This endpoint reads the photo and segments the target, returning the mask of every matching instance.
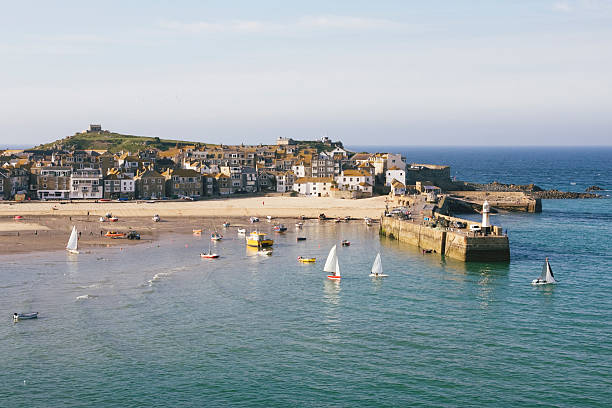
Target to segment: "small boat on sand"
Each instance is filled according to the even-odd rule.
[[[13,316],[13,320],[16,322],[20,320],[35,319],[38,317],[38,312],[32,312],[30,313],[14,313]]]
[[[155,214],[152,218],[153,222],[160,222],[160,216],[157,214]]]
[[[253,216],[252,217],[251,216],[249,220],[252,224],[253,223],[259,222],[259,218]]]
[[[246,233],[246,229],[242,228],[238,228],[237,231],[237,233],[241,235]]]
[[[105,235],[106,237],[114,239],[123,238],[127,235],[126,234],[122,232],[112,231],[107,231]]]
[[[557,283],[549,263],[548,258],[546,258],[542,270],[540,277],[532,281],[531,284],[535,285],[539,285],[552,284]]]
[[[346,240],[343,240],[341,243],[341,245],[346,247],[351,245],[350,241]]]
[[[316,258],[308,258],[300,256],[298,256],[297,261],[303,263],[314,263],[316,262]]]

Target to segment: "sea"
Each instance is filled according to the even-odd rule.
[[[59,251],[1,256],[0,266],[0,407],[147,407],[151,406],[196,407],[605,407],[612,401],[612,202],[609,198],[592,200],[544,200],[542,214],[498,213],[491,220],[509,230],[511,257],[510,263],[461,263],[382,237],[361,222],[340,223],[308,221],[300,231],[291,224],[286,234],[273,234],[271,222],[259,225],[276,240],[270,257],[246,248],[234,225],[223,231],[224,239],[212,245],[221,258],[214,260],[201,259],[198,254],[209,247],[207,236],[169,235],[162,240],[121,247],[88,249],[76,256]],[[364,147],[352,150],[402,152],[409,162],[449,164],[457,179],[481,182],[529,183],[567,191],[582,191],[591,185],[612,189],[612,148],[460,148]],[[345,238],[351,241],[350,247],[338,247],[341,282],[326,280],[323,265],[329,249]],[[539,276],[545,257],[549,257],[558,285],[530,286],[531,280]],[[373,260],[380,251],[386,279],[368,278]],[[39,319],[12,323],[12,312],[39,311]],[[298,264],[297,256],[317,257],[314,264]]]

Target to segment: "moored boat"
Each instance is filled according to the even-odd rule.
[[[237,231],[237,233],[241,235],[246,233],[246,229],[242,228],[238,228]]]
[[[349,242],[351,241],[345,240],[344,239],[341,243],[342,246],[350,246],[351,243]]]
[[[253,223],[259,222],[259,218],[257,217],[252,216],[252,218],[251,216],[249,220],[252,224]]]
[[[211,235],[211,240],[214,241],[218,241],[222,239],[223,237],[222,235],[216,232],[213,232]]]
[[[308,238],[304,237],[299,237],[299,235],[296,239],[296,241],[304,241]]]
[[[279,224],[281,225],[276,225],[273,227],[273,231],[281,233],[287,231],[287,227],[283,224]]]
[[[193,234],[196,235],[201,235],[202,233],[202,229],[193,229]]]
[[[35,319],[38,317],[38,312],[31,312],[29,313],[14,313],[13,316],[13,320],[16,322],[20,320]]]
[[[256,231],[254,231],[246,237],[246,244],[247,246],[260,248],[265,247],[269,247],[273,245],[274,241],[266,238],[267,234]]]
[[[229,222],[225,222],[224,224],[223,222],[223,227],[226,228],[230,227],[230,223]]]
[[[301,229],[303,227],[303,223],[301,222],[299,222],[295,224],[296,228]]]
[[[302,263],[314,263],[316,262],[316,258],[308,258],[300,256],[298,256],[297,260]]]

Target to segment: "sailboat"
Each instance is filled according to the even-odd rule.
[[[552,270],[549,263],[548,258],[546,258],[542,270],[540,277],[538,279],[534,279],[531,283],[534,285],[552,284],[556,283]]]
[[[67,251],[74,254],[78,254],[80,252],[77,250],[78,242],[78,235],[76,227],[74,225],[69,239],[66,248]]]
[[[331,249],[329,253],[324,267],[324,271],[332,273],[334,275],[327,275],[327,279],[337,280],[341,279],[340,273],[340,269],[336,252],[336,244]]]
[[[376,257],[372,266],[371,272],[368,276],[376,278],[381,277],[388,277],[388,275],[387,274],[383,274],[383,270],[382,265],[380,253],[378,253]]]

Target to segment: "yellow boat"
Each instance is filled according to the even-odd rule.
[[[202,233],[202,229],[193,229],[193,234],[196,235],[201,235]]]
[[[304,258],[300,256],[297,258],[299,262],[306,263],[314,263],[316,262],[316,258]]]
[[[267,234],[255,231],[246,237],[246,245],[251,247],[255,247],[259,248],[264,247],[268,247],[273,245],[274,241],[270,239],[266,239]]]

